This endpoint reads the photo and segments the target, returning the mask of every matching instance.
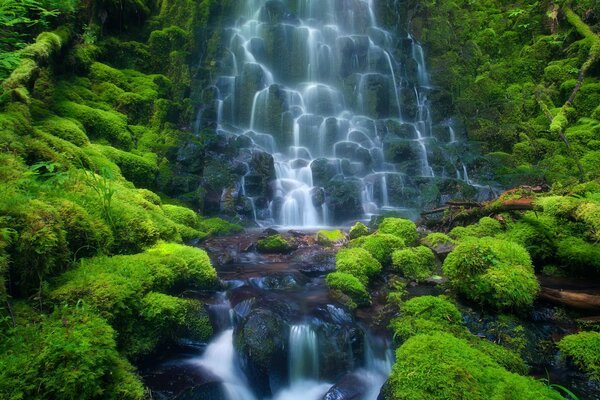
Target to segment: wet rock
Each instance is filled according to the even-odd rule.
[[[211,382],[207,383],[187,389],[177,396],[174,400],[227,400],[228,398],[223,387],[222,383],[218,382]]]
[[[340,378],[340,372],[352,370],[361,362],[363,357],[364,337],[362,330],[357,327],[351,314],[343,308],[330,304],[319,306],[313,313],[312,325],[318,337],[320,369],[321,377],[327,380],[335,380]]]
[[[321,207],[325,202],[325,192],[323,188],[317,187],[315,187],[311,189],[311,197],[314,207]]]
[[[340,224],[347,221],[359,219],[363,212],[362,206],[360,185],[358,181],[352,180],[342,180],[338,181],[333,181],[328,184],[326,188],[328,199],[329,208],[332,214],[334,224]]]
[[[242,359],[242,367],[251,385],[260,397],[271,397],[272,391],[269,376],[273,374],[285,373],[287,369],[287,349],[288,327],[277,314],[269,310],[263,308],[252,310],[246,319],[236,326],[234,333],[234,344]]]
[[[356,373],[346,375],[340,380],[323,396],[323,400],[358,400],[363,399],[366,394],[366,390],[368,387],[368,382],[360,375]]]
[[[278,231],[272,228],[267,228],[262,231],[263,236],[266,237],[276,235],[280,234],[279,233]]]

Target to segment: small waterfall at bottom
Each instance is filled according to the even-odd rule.
[[[196,361],[197,365],[201,366],[220,379],[221,379],[227,400],[256,400],[256,399],[247,385],[245,377],[237,365],[237,356],[233,342],[233,329],[228,329],[215,338],[207,347],[202,357]]]
[[[318,349],[317,336],[309,325],[295,325],[290,328],[289,351],[289,364],[290,383],[293,385],[303,380],[314,380],[318,379],[319,370],[318,355]]]

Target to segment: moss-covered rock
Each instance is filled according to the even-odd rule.
[[[380,224],[378,228],[379,232],[396,236],[402,239],[405,243],[407,245],[411,246],[417,242],[418,236],[416,226],[412,221],[406,219],[396,218],[385,218]]]
[[[286,239],[281,235],[278,234],[269,236],[263,239],[258,240],[257,244],[257,248],[259,252],[266,253],[282,253],[284,254],[289,253],[297,248],[296,244],[291,240]]]
[[[316,237],[317,243],[323,246],[333,246],[331,245],[342,243],[346,238],[342,231],[338,229],[339,230],[321,230],[317,232]]]
[[[483,398],[498,399],[514,399],[514,393],[509,389],[518,387],[518,399],[561,399],[562,397],[544,384],[533,379],[510,373],[501,367],[484,353],[470,346],[468,342],[447,333],[439,332],[430,334],[416,335],[409,339],[397,350],[396,361],[389,379],[383,390],[383,398],[391,400],[410,399],[479,399]]]
[[[500,222],[490,217],[482,217],[478,223],[464,227],[456,227],[450,231],[449,236],[454,239],[458,240],[470,237],[478,237],[478,238],[487,236],[492,237],[499,234],[503,231],[502,226]]]
[[[597,244],[590,243],[578,237],[568,237],[559,241],[557,247],[557,256],[560,261],[569,268],[583,274],[597,273],[600,269],[600,246]]]
[[[392,255],[392,264],[394,269],[402,273],[405,277],[419,282],[429,277],[435,272],[436,262],[435,256],[430,248],[423,246],[413,247],[395,251]]]
[[[371,255],[367,250],[360,248],[352,248],[348,249],[343,249],[338,252],[336,256],[336,271],[353,275],[366,286],[372,278],[373,278],[381,271],[382,267],[378,260]]]
[[[404,248],[406,243],[399,237],[394,235],[381,233],[376,233],[374,234],[360,237],[349,242],[349,247],[354,248],[361,248],[366,250],[384,266],[390,265],[392,258],[392,253],[396,250]]]
[[[371,304],[370,296],[361,280],[349,273],[341,272],[333,272],[327,276],[326,281],[329,288],[332,292],[333,296],[350,309],[354,309],[358,307],[367,306]]]
[[[363,223],[361,222],[357,222],[350,228],[349,233],[349,237],[352,241],[352,239],[356,239],[360,237],[365,236],[369,234],[369,230],[367,226]]]
[[[600,332],[580,332],[580,333],[564,337],[558,344],[563,359],[569,359],[580,369],[588,374],[591,380],[600,381]]]
[[[0,341],[0,363],[3,367],[0,371],[0,394],[2,398],[9,399],[26,398],[31,399],[54,398],[110,398],[130,400],[142,400],[145,396],[145,390],[138,376],[134,373],[133,368],[118,352],[115,340],[116,332],[105,321],[84,306],[77,308],[62,308],[47,317],[37,316],[35,322],[21,324],[5,333]]]
[[[443,270],[447,276],[452,287],[467,298],[479,304],[495,308],[519,308],[529,306],[533,303],[539,290],[539,285],[535,276],[530,256],[523,247],[515,243],[502,240],[485,237],[484,238],[467,240],[460,244],[444,261]]]

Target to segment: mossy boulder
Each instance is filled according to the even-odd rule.
[[[297,248],[297,245],[291,240],[286,239],[282,235],[276,234],[267,237],[263,239],[258,240],[257,244],[257,248],[259,252],[264,253],[277,253],[286,254],[291,252]]]
[[[483,237],[485,238],[467,240],[460,244],[445,260],[443,264],[443,270],[453,288],[468,299],[482,305],[494,308],[520,308],[532,305],[539,291],[539,285],[535,276],[530,256],[524,248],[518,244],[498,239]]]
[[[453,250],[456,246],[456,241],[451,238],[447,235],[443,233],[438,232],[434,232],[421,239],[421,244],[429,248],[439,257],[443,258]]]
[[[357,222],[350,228],[349,233],[349,237],[352,241],[352,239],[356,239],[360,237],[365,236],[369,234],[369,229],[364,223],[360,222]]]
[[[342,243],[346,238],[342,231],[338,229],[339,230],[321,230],[317,232],[316,237],[317,243],[323,246],[333,246],[331,245]]]
[[[392,253],[396,250],[404,248],[405,244],[404,240],[397,236],[389,234],[379,233],[360,237],[349,242],[349,248],[361,248],[367,251],[384,266],[390,265],[392,260]]]
[[[558,344],[563,359],[567,359],[573,362],[579,369],[588,374],[589,378],[595,381],[600,381],[600,332],[579,332],[581,333],[565,336]]]
[[[92,312],[89,308],[82,304],[79,308],[64,307],[47,316],[36,315],[35,322],[26,322],[20,321],[18,326],[6,332],[0,343],[0,363],[3,367],[0,371],[0,397],[7,399],[78,398],[110,398],[128,400],[143,400],[146,392],[142,383],[127,360],[119,354],[115,340],[116,332],[105,320]]]
[[[367,250],[360,248],[341,249],[336,256],[336,271],[350,274],[354,276],[366,286],[370,280],[380,273],[382,267],[378,260],[371,255]]]
[[[436,265],[436,261],[434,253],[428,247],[422,246],[412,248],[408,248],[394,251],[392,255],[392,264],[395,270],[402,273],[405,277],[418,282],[426,279],[434,273]]]
[[[326,279],[327,284],[334,298],[335,298],[347,307],[353,309],[359,307],[371,305],[371,299],[369,294],[361,280],[349,273],[341,272],[333,272],[328,275]]]
[[[456,227],[450,231],[449,235],[452,239],[459,240],[470,237],[485,237],[487,236],[492,237],[496,235],[501,233],[503,230],[502,226],[500,222],[490,217],[483,217],[476,224],[470,225],[466,227]]]
[[[378,231],[381,233],[390,234],[396,236],[400,238],[404,241],[406,245],[411,246],[417,242],[418,236],[416,226],[412,221],[406,219],[398,218],[386,218],[379,224]]]
[[[396,362],[392,370],[390,377],[384,386],[381,397],[386,400],[431,399],[457,399],[472,400],[485,398],[490,399],[513,399],[517,398],[525,400],[550,399],[563,399],[560,395],[543,383],[530,378],[511,373],[504,369],[484,353],[470,346],[467,341],[444,332],[436,332],[430,334],[416,335],[407,340],[396,352]]]

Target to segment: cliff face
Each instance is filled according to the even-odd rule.
[[[480,1],[381,1],[380,7],[387,24],[401,31],[406,27],[425,47],[433,82],[439,90],[433,99],[436,108],[452,115],[463,124],[469,139],[480,142],[483,150],[489,154],[473,167],[472,175],[493,174],[508,186],[528,182],[550,182],[570,180],[574,177],[593,179],[599,176],[597,165],[599,155],[596,140],[599,128],[600,75],[598,35],[600,28],[600,9],[597,1],[518,1],[508,3],[494,0]]]

